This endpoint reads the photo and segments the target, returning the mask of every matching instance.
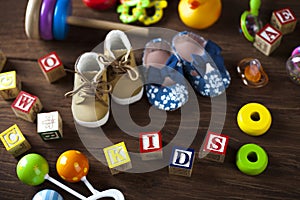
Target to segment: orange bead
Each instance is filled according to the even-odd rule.
[[[250,65],[252,66],[249,66],[245,67],[245,69],[244,73],[247,80],[255,83],[259,82],[261,78],[261,74],[259,68],[256,66]]]

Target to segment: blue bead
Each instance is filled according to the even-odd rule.
[[[63,200],[63,197],[57,192],[53,190],[49,189],[45,189],[43,190],[42,190],[35,194],[35,196],[31,199],[34,200]]]
[[[72,12],[72,5],[70,0],[57,0],[53,16],[53,35],[56,40],[62,40],[66,38],[69,28],[69,26],[67,22],[67,18]]]

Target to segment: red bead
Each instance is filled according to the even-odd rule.
[[[115,4],[116,6],[116,0],[82,0],[85,5],[90,8],[98,10],[103,10],[108,9],[114,6]]]

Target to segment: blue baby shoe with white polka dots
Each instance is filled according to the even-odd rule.
[[[179,108],[185,104],[188,100],[188,91],[181,63],[179,62],[178,57],[174,55],[170,44],[166,41],[160,38],[152,40],[146,44],[143,56],[143,61],[145,81],[145,88],[148,100],[152,105],[159,109],[169,111],[175,110]]]

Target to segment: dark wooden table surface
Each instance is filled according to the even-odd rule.
[[[290,80],[286,72],[285,63],[293,49],[300,45],[300,28],[299,23],[294,32],[283,37],[280,47],[268,57],[256,50],[238,31],[240,14],[248,8],[248,1],[232,0],[222,0],[223,8],[221,17],[216,24],[206,30],[197,30],[186,27],[179,19],[177,9],[178,1],[170,1],[163,18],[156,26],[178,31],[188,30],[192,31],[216,42],[222,47],[225,63],[232,78],[231,84],[224,95],[227,101],[224,125],[222,132],[230,137],[229,147],[224,164],[196,159],[191,178],[169,175],[167,166],[155,171],[144,173],[123,173],[112,176],[107,166],[94,157],[82,142],[75,128],[71,111],[71,98],[64,98],[64,93],[72,89],[73,85],[73,74],[69,74],[63,79],[51,84],[46,81],[37,63],[37,59],[53,51],[57,52],[66,68],[73,68],[75,60],[81,53],[92,50],[95,46],[103,41],[108,31],[76,27],[71,27],[67,39],[63,41],[40,41],[27,39],[24,30],[24,17],[27,0],[12,0],[8,1],[0,0],[0,47],[6,55],[8,60],[3,71],[16,70],[19,78],[22,82],[22,89],[39,97],[44,107],[43,112],[58,110],[61,114],[63,121],[64,137],[60,140],[44,142],[36,132],[36,124],[25,121],[16,117],[10,107],[12,101],[0,100],[0,133],[15,123],[19,126],[32,147],[27,153],[35,152],[44,156],[49,162],[51,176],[63,182],[56,172],[55,164],[57,159],[62,152],[71,149],[76,149],[83,152],[88,157],[90,164],[90,170],[87,176],[92,185],[99,190],[114,188],[120,189],[128,200],[195,199],[299,199],[300,195],[300,146],[300,100],[299,87]],[[31,199],[36,192],[42,189],[48,188],[56,190],[66,199],[76,199],[73,196],[47,181],[38,186],[28,186],[19,181],[16,174],[16,165],[20,157],[16,158],[9,154],[1,143],[0,148],[0,199]],[[256,102],[264,104],[271,112],[273,119],[271,127],[267,133],[258,137],[251,137],[241,132],[236,121],[237,112],[243,105],[250,102]],[[180,110],[161,115],[165,112],[157,111],[150,118],[148,113],[150,106],[145,96],[140,101],[129,107],[132,120],[140,127],[145,126],[152,121],[158,121],[162,115],[167,118],[162,128],[163,142],[166,146],[175,136],[179,129],[182,118]],[[255,143],[261,145],[269,154],[269,164],[265,172],[258,176],[248,176],[240,172],[235,165],[235,156],[239,147],[247,143]],[[260,60],[270,80],[265,87],[257,89],[251,89],[243,85],[236,71],[236,64],[245,57],[254,57]],[[198,95],[193,103],[201,109],[200,120],[195,127],[183,127],[188,137],[189,130],[196,129],[197,134],[190,146],[198,151],[205,135],[209,127],[212,114],[210,99]],[[113,144],[124,140],[130,152],[138,152],[138,138],[130,136],[121,129],[112,115],[102,129]],[[263,0],[260,12],[263,22],[267,23],[270,19],[272,11],[289,6],[295,13],[300,19],[300,2],[295,0]],[[92,10],[84,6],[80,0],[73,0],[73,14],[77,16],[108,20],[118,22],[118,14],[113,10],[100,12]],[[82,182],[78,183],[63,183],[86,196],[91,194]],[[94,152],[103,150],[99,147],[91,147]],[[137,55],[137,62],[141,63],[141,55]]]

